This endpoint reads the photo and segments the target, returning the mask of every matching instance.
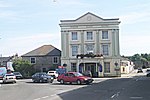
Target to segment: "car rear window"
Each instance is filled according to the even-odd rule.
[[[55,73],[53,72],[48,72],[51,73]]]
[[[8,75],[5,76],[15,76],[12,74]]]

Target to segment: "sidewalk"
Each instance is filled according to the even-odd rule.
[[[132,77],[137,75],[137,74],[136,70],[133,70],[133,71],[127,74],[121,74],[121,77],[124,78]]]

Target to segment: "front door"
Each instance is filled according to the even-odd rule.
[[[86,63],[85,66],[85,71],[91,71],[92,76],[95,76],[96,72],[96,63]]]

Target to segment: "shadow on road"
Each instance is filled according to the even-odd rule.
[[[93,83],[92,85],[88,85],[84,87],[73,90],[66,92],[58,94],[59,99],[53,99],[56,100],[120,100],[116,98],[118,97],[117,96],[122,93],[124,92],[121,92],[125,90],[124,89],[130,88],[130,86],[134,84],[135,81],[136,83],[136,79],[141,78],[141,77],[148,78],[148,77],[143,76],[145,75],[141,75],[139,76],[135,76],[134,78],[134,76],[130,78],[114,78],[110,79],[97,83]],[[123,95],[125,94],[121,94]],[[150,83],[150,80],[149,81]]]

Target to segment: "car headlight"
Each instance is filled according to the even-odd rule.
[[[85,81],[89,79],[85,78],[84,81],[85,79]]]

